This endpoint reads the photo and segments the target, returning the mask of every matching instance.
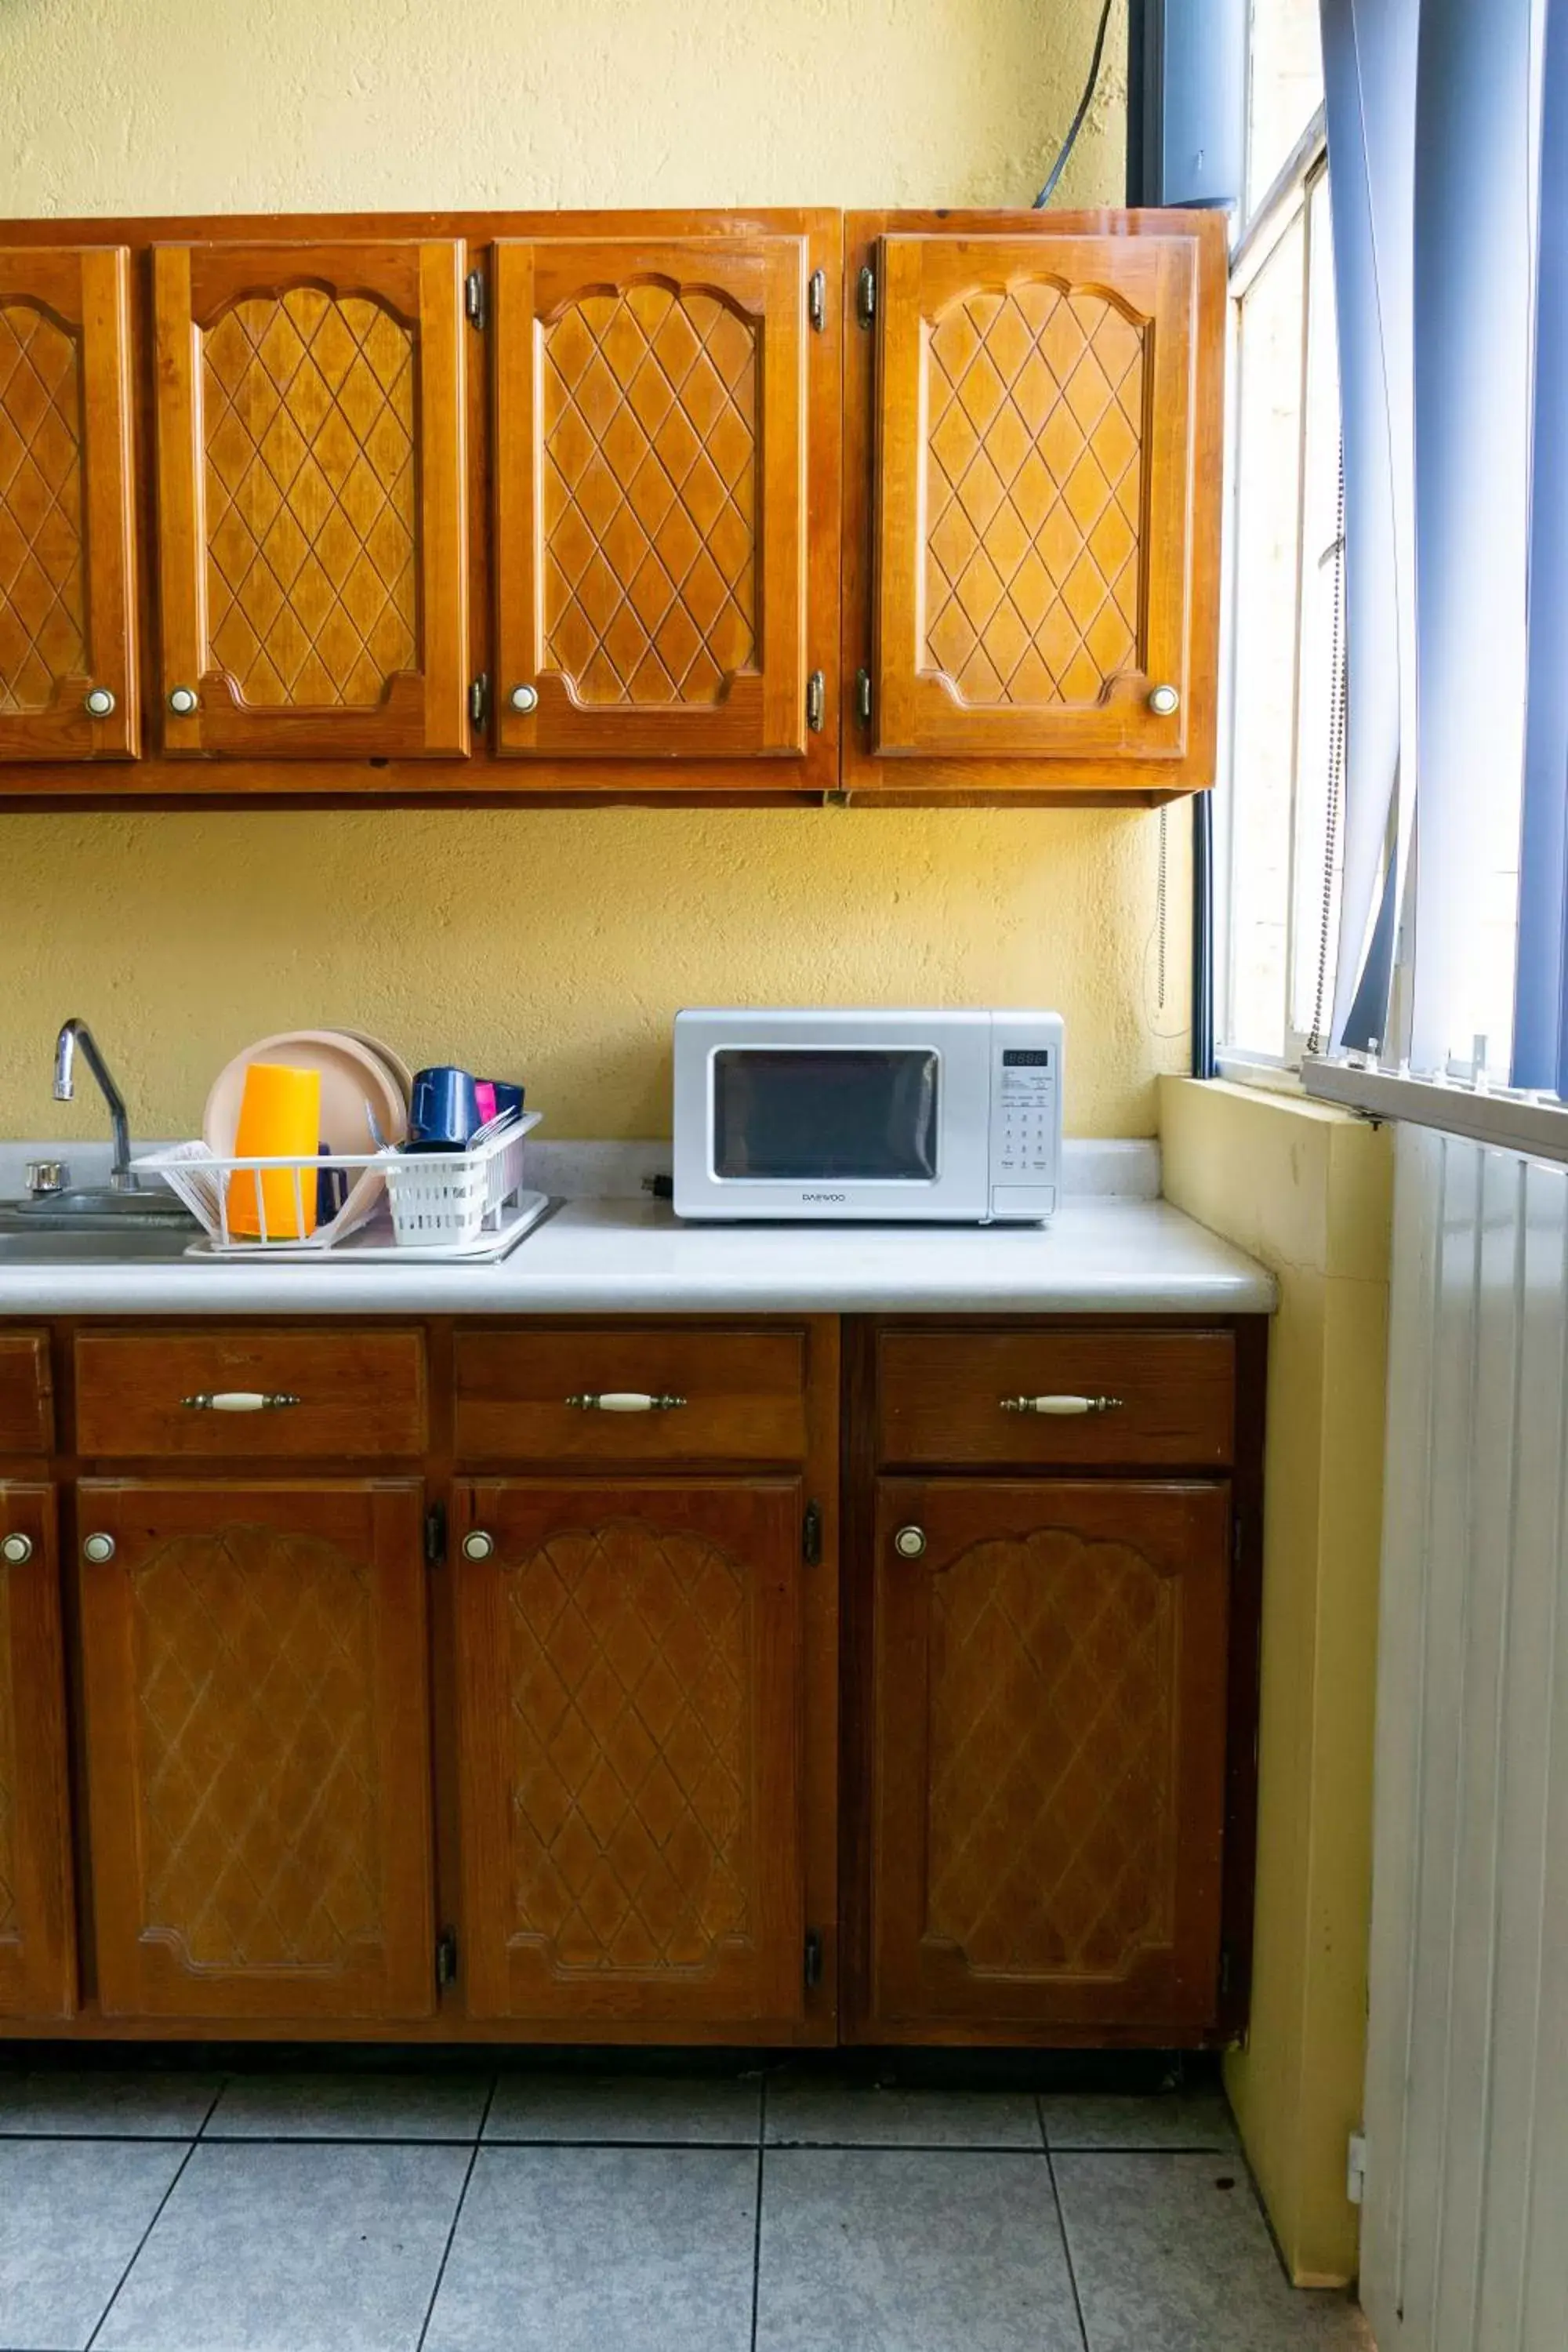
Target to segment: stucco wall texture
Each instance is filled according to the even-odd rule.
[[[1164,989],[1161,989],[1156,904],[1160,818],[1154,812],[767,810],[215,813],[0,817],[0,1134],[96,1133],[100,1107],[49,1100],[48,1045],[66,1013],[89,1017],[122,1073],[141,1135],[193,1132],[213,1070],[247,1038],[287,1025],[346,1023],[378,1031],[416,1061],[450,1057],[526,1073],[556,1135],[651,1136],[668,1128],[668,1024],[681,1002],[1047,1003],[1068,1021],[1068,1124],[1076,1133],[1152,1133],[1157,1074],[1185,1063],[1185,816],[1172,812]],[[444,206],[1028,203],[1073,110],[1092,45],[1097,0],[276,0],[260,11],[220,0],[0,0],[0,215]],[[1117,22],[1101,89],[1059,193],[1067,204],[1117,200],[1123,174],[1125,27]]]

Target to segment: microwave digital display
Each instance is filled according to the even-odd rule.
[[[722,1180],[804,1183],[841,1180],[931,1181],[938,1173],[939,1055],[928,1048],[720,1048],[712,1056],[713,1175]]]

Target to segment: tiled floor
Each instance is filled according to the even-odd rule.
[[[1157,2097],[857,2087],[814,2074],[690,2080],[529,2074],[388,2074],[358,2069],[339,2074],[0,2074],[0,2352],[1365,2352],[1371,2338],[1344,2298],[1294,2294],[1281,2274],[1222,2102],[1214,2091]]]

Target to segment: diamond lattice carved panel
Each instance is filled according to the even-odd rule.
[[[17,1856],[16,1852],[15,1721],[13,1697],[13,1664],[10,1622],[9,1570],[0,1566],[0,1937],[14,1937],[18,1926],[16,1894]]]
[[[928,1935],[960,1947],[974,1972],[1123,1974],[1142,1948],[1170,1941],[1172,1919],[1174,1588],[1131,1549],[1044,1529],[1027,1537],[975,1543],[933,1582],[931,1632]]]
[[[417,667],[416,336],[377,300],[304,288],[237,300],[202,336],[203,429],[209,657],[250,706],[306,708],[374,707],[392,678]]]
[[[214,1535],[169,1541],[135,1577],[133,1622],[134,1700],[145,1794],[142,1864],[143,1933],[169,1940],[191,1969],[342,1969],[351,1947],[381,1942],[382,1826],[375,1791],[372,1596],[369,1570],[328,1542],[264,1528],[237,1525]]]
[[[720,700],[730,677],[755,665],[757,614],[757,327],[715,293],[651,282],[582,297],[542,330],[542,386],[543,588],[546,658],[586,705],[710,705]]]
[[[82,543],[81,396],[79,340],[34,303],[0,303],[0,714],[36,711],[48,708],[60,677],[84,675],[87,666],[87,615]]]
[[[700,1971],[725,1940],[747,1935],[752,1842],[746,1599],[741,1565],[708,1539],[621,1518],[595,1528],[557,1534],[514,1569],[509,1580],[512,1727],[515,1936],[542,1939],[558,1973]]]
[[[964,295],[932,321],[926,342],[927,397],[924,657],[973,707],[1094,704],[1118,676],[1142,666],[1145,350],[1143,330],[1108,297],[1039,280]]]

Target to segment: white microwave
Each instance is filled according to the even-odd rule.
[[[1060,1188],[1063,1022],[1051,1012],[759,1009],[685,1009],[675,1016],[673,1204],[679,1217],[731,1220],[1039,1222],[1055,1213]]]

